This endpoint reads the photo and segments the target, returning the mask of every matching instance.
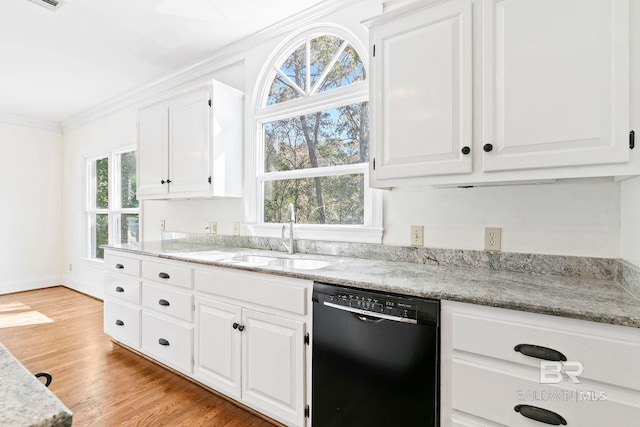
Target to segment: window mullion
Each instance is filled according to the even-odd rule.
[[[305,91],[302,89],[294,82],[284,73],[281,70],[273,68],[276,70],[276,73],[283,77],[289,85],[297,91],[303,96],[305,96]]]
[[[311,94],[311,56],[310,37],[306,37],[305,44],[305,57],[306,65],[305,88],[305,93],[307,96]]]

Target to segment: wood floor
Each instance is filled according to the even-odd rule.
[[[103,306],[102,302],[63,287],[52,288],[0,296],[0,309],[14,307],[14,311],[0,311],[0,315],[27,313],[29,309],[5,304],[21,303],[53,320],[51,323],[0,328],[0,340],[24,366],[33,372],[46,371],[52,374],[53,381],[49,388],[73,413],[73,426],[174,426],[273,427],[271,424],[198,386],[111,342],[102,329]]]

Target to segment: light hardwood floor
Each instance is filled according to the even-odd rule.
[[[2,312],[2,308],[11,309],[7,304],[19,302],[49,317],[53,322],[26,326],[0,327],[0,340],[24,366],[33,372],[46,371],[52,374],[53,380],[50,389],[73,413],[73,426],[176,426],[273,427],[270,423],[219,397],[173,373],[111,342],[110,337],[104,334],[102,326],[103,302],[63,287],[45,289],[0,296],[0,318],[8,316],[18,317],[30,310],[25,308]]]

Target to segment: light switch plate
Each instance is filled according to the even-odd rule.
[[[497,228],[485,227],[484,249],[488,251],[501,251],[501,228]]]
[[[420,225],[412,225],[411,228],[411,246],[420,247],[422,247],[424,243],[423,240],[424,227]]]

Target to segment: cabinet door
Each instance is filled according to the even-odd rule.
[[[160,195],[167,194],[168,188],[166,181],[168,177],[168,114],[167,105],[163,103],[144,108],[138,112],[138,150],[137,154],[138,164],[138,178],[137,195],[141,198],[151,195]]]
[[[490,171],[618,163],[628,161],[629,105],[629,22],[628,0],[483,0],[483,52],[484,76],[483,141],[478,145],[491,144],[494,150],[483,153],[483,170]]]
[[[209,386],[237,399],[241,397],[240,365],[241,357],[241,332],[233,328],[233,324],[241,322],[241,308],[236,306],[206,299],[196,298],[196,314],[195,365],[194,373],[196,378]]]
[[[304,357],[305,349],[304,338],[305,326],[304,322],[281,318],[271,315],[244,309],[242,323],[244,329],[242,333],[242,342],[243,350],[242,357],[243,375],[242,379],[244,400],[268,414],[290,425],[304,425]]]
[[[207,196],[210,186],[209,180],[210,174],[209,161],[211,141],[209,123],[210,110],[209,103],[209,91],[206,87],[172,99],[169,104],[169,165],[170,191],[172,196],[190,197],[195,196]]]
[[[372,38],[375,50],[371,76],[372,112],[374,123],[372,130],[375,158],[373,176],[378,180],[471,172],[472,166],[471,144],[472,110],[472,82],[471,3],[467,0],[458,0],[419,11],[390,17],[372,27]]]

